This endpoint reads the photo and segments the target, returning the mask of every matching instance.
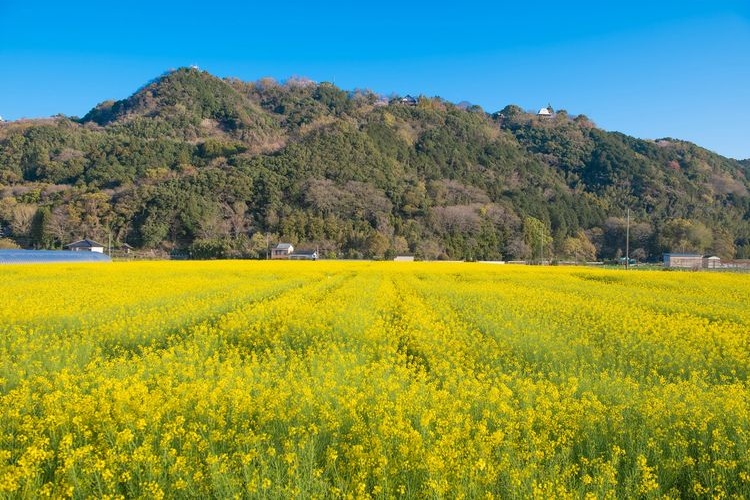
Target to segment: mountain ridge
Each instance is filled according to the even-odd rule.
[[[552,258],[615,258],[624,252],[623,215],[629,207],[642,233],[632,248],[641,259],[657,259],[661,251],[675,249],[720,253],[726,258],[749,255],[750,160],[730,160],[693,144],[668,138],[650,141],[598,129],[587,117],[559,110],[551,116],[539,116],[512,105],[490,115],[477,106],[458,106],[438,98],[421,97],[413,106],[366,91],[347,92],[331,84],[297,79],[282,83],[267,79],[252,83],[220,78],[195,69],[183,68],[154,79],[126,99],[101,103],[79,120],[62,117],[44,121],[7,122],[0,127],[0,230],[23,246],[58,246],[77,235],[106,236],[141,248],[198,250],[209,256],[262,256],[265,236],[323,248],[329,256],[382,257],[405,252],[425,258],[534,258],[533,250],[540,241]]]

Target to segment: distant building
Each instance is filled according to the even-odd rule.
[[[709,256],[703,258],[703,268],[708,269],[717,269],[721,267],[721,261],[720,257],[716,256]]]
[[[418,99],[410,95],[408,95],[398,100],[402,104],[410,106],[416,106],[418,103]]]
[[[736,269],[750,269],[750,260],[746,259],[738,259],[736,260],[726,261],[721,264],[721,267],[725,268]]]
[[[121,253],[125,254],[129,254],[135,249],[127,243],[123,243],[117,248]]]
[[[548,106],[549,107],[541,108],[537,114],[537,116],[544,117],[552,117],[554,114],[553,108],[549,104]]]
[[[291,260],[318,260],[318,254],[317,250],[300,250],[294,252],[290,254],[288,258]]]
[[[703,256],[699,254],[683,253],[665,253],[663,256],[663,265],[667,268],[676,268],[699,269],[703,267]]]
[[[64,246],[72,251],[86,251],[98,253],[104,253],[104,245],[89,239],[82,239],[69,244]]]
[[[414,256],[400,255],[401,256],[396,256],[393,260],[397,262],[412,262],[415,260]]]
[[[278,243],[271,251],[271,259],[288,259],[290,255],[294,252],[294,247],[289,243]]]

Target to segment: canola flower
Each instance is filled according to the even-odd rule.
[[[621,498],[750,498],[750,307],[750,284],[742,274],[627,272],[596,269],[424,263],[264,262],[156,262],[101,265],[8,266],[0,269],[4,284],[0,291],[0,498],[195,498]]]

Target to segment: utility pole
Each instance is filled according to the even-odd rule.
[[[629,230],[630,210],[628,206],[627,210],[626,225],[626,270],[630,269],[629,268]]]
[[[540,259],[539,265],[543,265],[543,236],[541,224],[538,228],[539,238]]]

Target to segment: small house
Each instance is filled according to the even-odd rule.
[[[134,249],[133,247],[126,243],[122,243],[124,244],[119,245],[117,249],[122,253],[127,255],[131,253]]]
[[[698,269],[703,268],[703,256],[699,254],[683,253],[665,253],[663,256],[663,266],[666,268],[675,268]]]
[[[318,260],[318,254],[317,250],[300,250],[296,251],[289,255],[290,260]]]
[[[288,243],[278,243],[271,251],[271,259],[289,259],[290,255],[294,253],[294,248],[292,244]]]
[[[86,251],[98,253],[104,253],[104,245],[89,239],[83,239],[71,243],[64,246],[71,251]]]

